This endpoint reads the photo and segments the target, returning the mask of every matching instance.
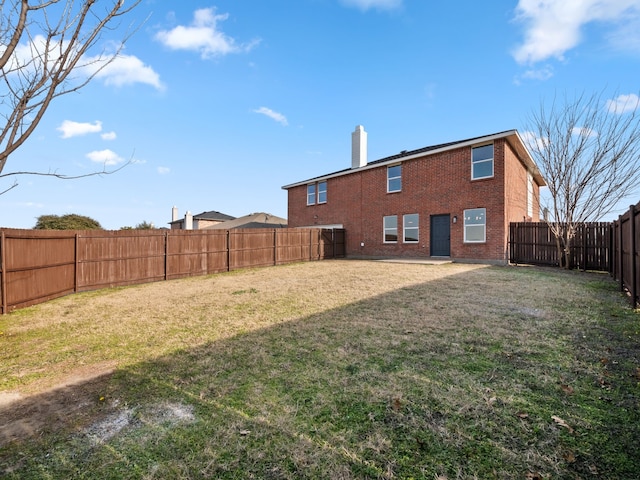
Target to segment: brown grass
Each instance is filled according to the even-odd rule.
[[[130,478],[437,478],[587,478],[606,469],[617,479],[640,466],[634,458],[638,399],[633,378],[640,348],[638,331],[628,329],[637,322],[607,276],[541,269],[454,264],[430,265],[345,260],[299,264],[74,295],[0,318],[0,390],[8,398],[4,408],[0,402],[0,446],[7,447],[5,473],[21,479],[57,476],[120,478],[125,470]]]

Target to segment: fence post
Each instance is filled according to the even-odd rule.
[[[631,270],[630,277],[631,282],[630,287],[632,305],[632,309],[636,307],[636,301],[638,293],[637,277],[636,272],[637,266],[636,255],[638,246],[635,241],[636,237],[635,226],[635,218],[636,214],[634,205],[631,205],[629,209],[630,229],[630,245],[629,252],[631,261],[630,266]]]
[[[588,228],[586,224],[582,224],[584,225],[581,225],[582,233],[582,238],[583,242],[582,249],[582,260],[581,258],[582,266],[582,270],[585,271],[587,270],[586,264],[587,262],[587,236]]]
[[[278,260],[277,256],[278,250],[278,230],[274,228],[274,266],[278,264]]]
[[[79,259],[79,234],[75,232],[74,251],[74,289],[74,293],[78,293],[78,281]]]
[[[166,281],[168,278],[168,265],[169,243],[169,231],[168,229],[165,233],[164,238],[165,236],[164,243],[164,280]]]
[[[622,232],[623,232],[622,223],[623,216],[620,214],[618,222],[618,254],[617,252],[618,271],[620,291],[624,291],[624,254],[623,250],[624,244]]]
[[[230,234],[231,236],[230,230],[226,230],[226,240],[227,260],[227,271],[231,271],[231,243]]]
[[[614,243],[615,235],[615,222],[610,222],[607,228],[608,236],[609,252],[607,262],[608,260],[608,267],[609,273],[615,280],[615,267],[614,263],[615,255],[615,247]]]
[[[334,227],[331,232],[332,236],[332,258],[335,259],[337,258],[336,249],[337,244],[336,235],[336,230]]]
[[[2,230],[0,238],[0,274],[2,302],[2,313],[5,314],[7,313],[7,297],[6,278],[7,270],[6,266],[5,243],[5,232]]]

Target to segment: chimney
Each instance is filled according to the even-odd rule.
[[[362,125],[357,125],[352,135],[352,169],[363,167],[367,165],[367,133]]]
[[[172,209],[172,220],[170,221],[174,222],[178,220],[178,208],[175,206],[173,206]]]
[[[190,211],[187,211],[185,215],[184,224],[184,229],[187,230],[193,230],[193,217]]]

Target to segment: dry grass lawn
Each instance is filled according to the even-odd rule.
[[[639,426],[640,342],[638,319],[607,276],[533,268],[453,264],[433,265],[341,260],[298,264],[73,295],[0,317],[0,477],[19,478],[631,478],[640,470]]]

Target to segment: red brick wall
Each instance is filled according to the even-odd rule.
[[[306,184],[288,190],[288,223],[290,227],[319,225],[342,224],[347,232],[347,255],[386,256],[430,256],[430,215],[450,214],[451,218],[457,217],[457,223],[451,222],[451,258],[506,261],[508,221],[520,221],[526,213],[526,181],[526,171],[504,138],[494,141],[494,178],[471,181],[471,147],[462,148],[402,162],[402,192],[386,193],[387,166],[359,171],[327,180],[327,204],[306,206]],[[464,209],[486,208],[486,242],[478,244],[464,243]],[[402,242],[402,215],[419,213],[419,244],[406,244]],[[383,243],[383,216],[398,215],[398,244]],[[524,177],[525,183],[519,181]]]

